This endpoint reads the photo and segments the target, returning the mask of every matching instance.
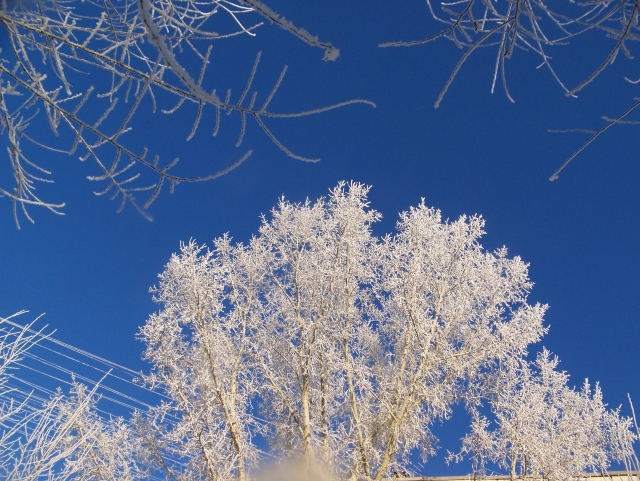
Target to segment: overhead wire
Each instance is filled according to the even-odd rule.
[[[9,319],[0,317],[0,334],[6,341],[24,334],[32,336],[30,348],[13,365],[21,369],[22,375],[13,370],[5,372],[6,380],[5,384],[0,383],[0,426],[6,428],[20,420],[13,415],[2,420],[4,409],[11,401],[15,404],[23,403],[23,407],[30,414],[39,412],[59,391],[61,386],[73,387],[82,382],[95,391],[97,402],[94,408],[97,415],[106,420],[131,415],[134,411],[149,412],[162,401],[170,401],[171,397],[141,382],[142,373],[59,340],[41,330],[34,330],[30,325],[24,326]],[[187,467],[188,460],[177,455],[170,450],[165,459],[176,467]],[[180,421],[176,415],[164,414],[163,421],[172,427]],[[251,413],[247,413],[248,417],[252,418],[256,424],[263,425],[271,423]],[[275,459],[276,455],[255,447],[262,457]],[[39,421],[37,417],[27,420],[27,426],[35,426]],[[94,379],[90,373],[100,374],[100,379]],[[125,412],[114,412],[115,405]]]

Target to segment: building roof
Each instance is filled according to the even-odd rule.
[[[507,481],[511,479],[510,475],[488,476],[479,476],[468,475],[464,476],[454,476],[418,477],[396,478],[399,481],[461,481],[482,480],[500,481],[503,480]],[[579,479],[586,479],[589,481],[638,481],[638,474],[631,474],[626,471],[610,471],[604,474],[588,473],[581,478],[575,478],[576,481]],[[526,478],[517,477],[516,480],[521,480]],[[388,481],[390,481],[395,478],[388,478]]]

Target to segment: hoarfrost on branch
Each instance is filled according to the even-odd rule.
[[[236,147],[243,143],[247,121],[252,119],[269,139],[288,156],[301,161],[318,161],[291,151],[267,126],[269,119],[308,116],[355,103],[374,104],[363,100],[350,100],[306,111],[281,113],[269,111],[269,107],[285,76],[286,65],[260,106],[256,91],[251,92],[260,58],[248,59],[247,66],[253,65],[241,94],[234,100],[230,89],[222,96],[204,86],[205,73],[212,62],[219,71],[222,67],[211,56],[213,43],[240,35],[256,36],[255,30],[263,23],[255,19],[257,14],[274,22],[311,46],[324,49],[326,61],[337,58],[338,50],[278,15],[261,2],[216,0],[207,3],[166,0],[142,0],[69,2],[65,0],[3,2],[0,11],[0,27],[7,40],[0,59],[0,131],[8,138],[7,153],[15,186],[0,185],[0,196],[12,200],[15,223],[19,227],[18,210],[31,222],[28,208],[36,205],[61,215],[64,203],[45,200],[35,191],[38,185],[52,182],[51,172],[43,167],[44,163],[27,157],[26,141],[56,153],[78,154],[81,160],[91,159],[98,171],[87,178],[102,185],[95,193],[120,200],[119,210],[129,203],[147,218],[146,210],[165,186],[172,192],[179,183],[213,180],[238,167],[251,155],[250,149],[216,172],[190,178],[175,172],[178,159],[162,159],[150,149],[132,145],[130,136],[136,112],[145,98],[150,99],[154,113],[158,107],[168,115],[188,105],[194,107],[193,125],[187,141],[194,136],[200,125],[203,109],[208,106],[216,111],[214,124],[208,127],[215,137],[219,130],[222,113],[238,115],[240,124]],[[52,135],[46,135],[39,117],[43,111]],[[97,75],[98,88],[88,84],[86,74]],[[141,193],[147,196],[142,205],[134,197]]]

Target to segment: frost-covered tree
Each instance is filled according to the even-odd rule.
[[[396,233],[380,238],[373,235],[370,228],[380,215],[368,207],[366,186],[340,183],[326,199],[296,205],[282,199],[269,220],[265,217],[258,233],[247,245],[231,243],[227,237],[216,240],[211,251],[190,241],[170,261],[153,293],[162,307],[140,331],[147,345],[146,356],[155,366],[147,381],[167,394],[172,400],[138,421],[148,431],[147,449],[177,478],[193,473],[211,480],[224,475],[243,479],[258,459],[252,438],[259,434],[269,442],[272,453],[322,464],[338,477],[352,479],[360,477],[381,480],[395,470],[408,470],[408,456],[417,447],[425,458],[434,449],[430,425],[449,416],[453,402],[463,399],[480,374],[492,372],[512,357],[521,358],[529,344],[540,339],[545,330],[541,322],[546,306],[527,304],[527,295],[531,287],[525,263],[518,257],[508,259],[506,249],[487,253],[478,242],[485,222],[477,215],[443,223],[439,212],[422,205],[401,214]],[[188,461],[186,467],[171,465],[165,456],[183,455]]]
[[[464,438],[462,452],[449,458],[459,459],[470,454],[475,461],[477,474],[486,474],[486,465],[490,463],[509,472],[511,479],[535,479],[557,481],[582,478],[587,472],[605,472],[614,461],[629,467],[635,466],[632,445],[636,438],[631,429],[631,419],[620,416],[619,410],[610,410],[603,404],[601,390],[597,384],[593,390],[586,379],[580,391],[569,387],[567,373],[556,370],[559,360],[544,349],[534,363],[513,359],[503,364],[497,372],[492,374],[495,382],[488,395],[492,416],[488,418],[480,414],[478,405],[471,405],[472,420],[471,433]]]
[[[205,251],[192,242],[184,246],[181,255],[173,257],[161,277],[160,286],[154,290],[156,300],[164,306],[163,310],[151,317],[141,331],[141,338],[147,345],[145,356],[154,365],[154,371],[146,380],[152,387],[161,389],[174,402],[163,404],[137,420],[138,432],[149,434],[144,442],[153,457],[171,455],[190,460],[180,472],[179,479],[226,479],[237,474],[238,479],[246,480],[247,466],[257,459],[257,450],[251,439],[259,430],[252,416],[251,402],[259,388],[259,379],[248,363],[249,337],[257,329],[256,306],[261,267],[241,247],[233,248],[227,238],[216,241],[214,251]],[[163,459],[160,464],[173,477],[178,473]],[[177,421],[169,426],[164,423],[168,416]]]
[[[443,222],[439,212],[422,204],[401,214],[395,232],[378,238],[371,229],[381,215],[368,206],[366,185],[340,183],[327,198],[295,204],[282,199],[248,244],[234,244],[227,235],[214,241],[211,250],[191,240],[173,255],[152,292],[160,308],[139,331],[152,372],[140,379],[163,398],[160,403],[135,412],[130,420],[108,417],[98,409],[97,386],[90,390],[74,381],[69,396],[59,390],[46,400],[7,388],[8,372],[42,336],[28,329],[0,330],[0,418],[0,474],[4,479],[95,480],[111,479],[248,480],[263,472],[268,480],[280,475],[277,467],[260,472],[266,454],[283,461],[282,466],[313,479],[380,480],[413,470],[411,458],[419,453],[425,459],[436,451],[431,426],[450,417],[454,403],[466,403],[474,421],[457,460],[472,454],[479,474],[488,466],[497,466],[515,477],[560,481],[605,469],[615,460],[637,470],[630,420],[605,407],[599,387],[568,388],[568,375],[557,370],[557,360],[544,351],[533,364],[527,361],[527,347],[544,335],[543,316],[547,306],[529,304],[528,266],[518,257],[509,258],[505,247],[489,253],[480,244],[484,223],[479,215]]]
[[[26,144],[47,148],[50,156],[59,151],[95,163],[95,174],[87,177],[101,185],[95,194],[120,199],[120,209],[128,202],[143,213],[165,186],[171,191],[180,183],[211,180],[225,174],[245,161],[252,152],[247,151],[231,161],[220,158],[221,169],[194,177],[183,176],[175,169],[178,159],[161,159],[157,153],[134,143],[129,132],[134,128],[139,107],[170,114],[190,108],[194,126],[186,140],[192,139],[200,125],[203,109],[215,109],[215,123],[205,128],[217,136],[223,112],[239,116],[238,146],[242,144],[247,121],[253,121],[288,156],[305,161],[318,161],[291,152],[268,128],[269,119],[276,117],[302,117],[364,100],[353,100],[308,111],[279,113],[268,109],[286,73],[286,66],[272,85],[264,86],[267,96],[260,98],[252,90],[260,57],[246,60],[248,80],[238,95],[222,86],[212,86],[205,75],[210,64],[222,69],[211,54],[213,43],[240,35],[253,36],[264,19],[285,29],[310,45],[324,49],[324,60],[336,60],[338,49],[292,24],[258,0],[214,0],[210,2],[188,2],[168,0],[141,0],[68,2],[63,0],[7,0],[0,5],[0,36],[3,40],[0,61],[0,131],[7,140],[6,150],[15,185],[8,185],[9,178],[1,180],[0,196],[12,200],[15,221],[18,226],[18,209],[31,221],[27,207],[40,206],[60,214],[64,203],[45,200],[35,191],[38,184],[53,182],[43,160],[34,161]],[[133,196],[146,193],[146,200],[140,204]]]

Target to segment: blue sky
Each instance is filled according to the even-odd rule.
[[[224,118],[219,138],[211,138],[213,112],[208,112],[196,137],[186,143],[194,111],[168,116],[150,114],[150,105],[143,105],[133,124],[132,140],[168,158],[179,155],[183,172],[211,173],[235,161],[251,148],[255,152],[246,163],[225,177],[208,183],[178,186],[174,195],[164,192],[149,209],[154,220],[150,223],[128,206],[116,215],[117,203],[91,193],[98,189],[85,178],[97,172],[75,158],[32,150],[31,156],[53,171],[56,184],[38,189],[51,200],[67,202],[64,218],[32,209],[35,225],[22,220],[22,231],[15,230],[9,201],[1,203],[0,316],[28,308],[24,323],[40,313],[59,339],[135,369],[144,369],[135,332],[156,308],[148,291],[180,242],[193,238],[202,244],[227,232],[239,241],[247,241],[281,194],[294,202],[323,195],[340,180],[353,180],[372,185],[371,204],[385,216],[375,229],[381,234],[392,230],[398,213],[424,199],[452,220],[462,214],[482,214],[486,220],[485,248],[505,246],[531,264],[530,277],[536,283],[530,299],[551,305],[545,320],[552,328],[541,344],[558,354],[573,383],[580,385],[585,377],[601,384],[609,406],[626,405],[627,392],[640,403],[636,347],[640,341],[639,304],[640,169],[634,125],[611,129],[582,154],[552,183],[547,178],[587,137],[583,134],[549,134],[548,129],[599,128],[602,115],[617,116],[632,102],[635,88],[622,79],[634,75],[633,65],[622,57],[575,99],[568,98],[534,56],[520,51],[507,62],[508,85],[516,103],[510,103],[500,88],[490,94],[494,49],[482,49],[465,65],[438,110],[432,106],[462,52],[446,40],[412,48],[380,49],[379,42],[419,39],[438,31],[424,2],[341,2],[336,0],[268,3],[272,8],[342,50],[336,63],[322,62],[322,51],[308,47],[282,30],[265,24],[254,38],[241,38],[215,44],[208,82],[221,90],[241,90],[257,51],[264,52],[255,85],[263,99],[285,63],[290,68],[271,109],[280,112],[304,110],[359,97],[377,103],[377,108],[357,105],[302,119],[273,119],[268,126],[296,154],[323,159],[315,165],[289,159],[250,121],[244,145],[233,147],[240,126],[238,117]],[[553,53],[559,75],[573,87],[605,58],[611,43],[595,35]],[[447,469],[440,459],[447,449],[456,450],[462,427],[436,429],[441,438],[440,458],[428,463],[424,472],[434,475],[469,471],[469,465]]]

